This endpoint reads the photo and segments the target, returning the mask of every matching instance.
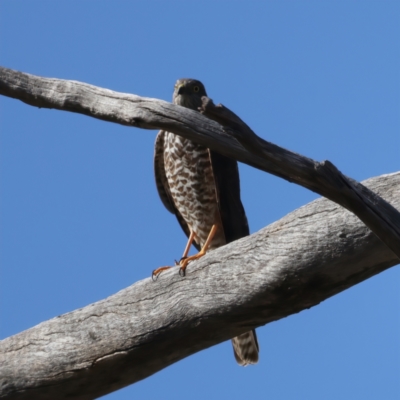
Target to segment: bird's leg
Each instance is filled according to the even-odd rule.
[[[198,253],[192,256],[185,258],[181,260],[180,265],[179,273],[181,276],[185,276],[185,271],[189,262],[200,258],[205,255],[218,229],[218,225],[214,224],[212,227],[205,243],[201,249]]]
[[[186,259],[189,252],[191,246],[196,235],[195,234],[192,230],[190,233],[190,235],[188,241],[183,254],[180,260],[180,262],[184,259]]]
[[[182,260],[187,258],[187,255],[193,242],[195,235],[196,234],[192,231],[191,230],[189,238],[182,257],[181,260],[182,262]],[[155,270],[153,270],[152,275],[152,279],[155,281],[158,277],[161,272],[168,269],[173,268],[169,266],[163,266],[165,267],[160,267]]]

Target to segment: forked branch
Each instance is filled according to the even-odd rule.
[[[107,299],[51,320],[0,342],[0,399],[92,399],[136,382],[189,355],[256,327],[308,308],[398,263],[400,254],[400,202],[400,172],[368,180],[367,187],[344,176],[330,162],[320,163],[278,147],[259,138],[240,119],[225,108],[206,103],[204,110],[208,118],[195,111],[158,100],[120,93],[78,82],[37,77],[0,67],[0,94],[19,99],[31,105],[75,112],[120,124],[148,129],[164,129],[193,140],[223,154],[308,188],[342,205],[359,217],[365,224],[343,208],[323,198],[299,209],[259,232],[209,253],[204,258],[190,264],[187,276],[183,280],[174,268],[153,282],[149,279],[139,282]]]

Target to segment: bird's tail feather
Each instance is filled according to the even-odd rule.
[[[250,364],[256,364],[259,358],[258,354],[259,352],[259,348],[256,334],[255,330],[251,330],[232,339],[232,343],[234,351],[234,355],[236,360],[238,364],[242,366],[246,366]]]

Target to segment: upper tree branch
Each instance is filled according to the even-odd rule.
[[[218,110],[212,104],[204,110],[207,115],[213,117],[229,127],[225,127],[195,111],[156,99],[143,98],[135,95],[120,93],[79,82],[56,79],[44,78],[0,67],[0,94],[19,99],[34,106],[66,110],[125,125],[149,129],[162,129],[170,131],[197,142],[230,157],[303,186],[341,205],[355,214],[400,258],[400,213],[388,203],[359,183],[345,176],[329,161],[320,163],[267,142],[257,136],[241,120],[226,109]],[[241,146],[234,138],[240,139]]]

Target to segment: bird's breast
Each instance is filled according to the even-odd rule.
[[[195,241],[202,247],[207,238],[213,224],[217,223],[221,224],[218,207],[216,190],[211,161],[208,149],[189,140],[168,132],[167,131],[164,144],[164,159],[166,175],[174,203],[179,212],[190,228],[196,235]],[[210,249],[218,247],[225,244],[225,237],[221,226],[210,247]]]

